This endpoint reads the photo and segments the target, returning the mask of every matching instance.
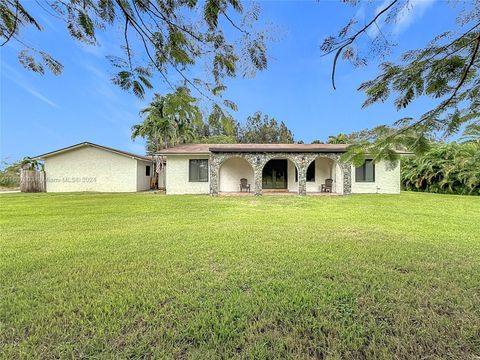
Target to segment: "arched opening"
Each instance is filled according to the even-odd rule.
[[[219,172],[219,188],[220,192],[240,192],[240,185],[241,179],[247,179],[246,184],[250,186],[250,192],[254,194],[254,171],[252,167],[248,161],[243,158],[239,157],[233,157],[224,161],[221,166]],[[246,191],[245,187],[242,191]]]
[[[264,192],[293,192],[298,193],[298,180],[296,181],[295,175],[297,172],[297,168],[295,164],[292,160],[284,158],[275,158],[268,161],[264,166],[262,170],[262,188]]]
[[[341,189],[339,183],[341,183],[341,169],[337,162],[329,158],[320,156],[312,161],[307,168],[306,185],[306,190],[307,194],[327,192],[330,193],[343,193],[343,189]]]

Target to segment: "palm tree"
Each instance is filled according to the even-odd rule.
[[[20,161],[19,166],[20,168],[24,170],[43,170],[43,163],[40,163],[38,160],[30,158],[31,157],[25,157]]]
[[[195,133],[194,128],[200,124],[203,125],[202,115],[196,103],[198,100],[191,96],[187,88],[180,87],[173,93],[162,96],[156,93],[153,100],[147,108],[143,109],[140,113],[144,118],[143,122],[132,127],[132,139],[139,137],[147,139],[147,152],[151,154],[159,151],[162,149],[181,143],[191,142],[195,137]]]
[[[339,133],[338,135],[334,136],[329,136],[327,140],[327,144],[347,144],[349,141],[349,136],[343,133]]]
[[[411,158],[407,158],[402,161],[402,168],[401,179],[403,187],[408,190],[424,191],[431,192],[466,194],[475,194],[480,195],[480,144],[477,142],[467,142],[462,144],[453,143],[433,145],[430,150],[421,156]]]

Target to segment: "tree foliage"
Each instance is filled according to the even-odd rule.
[[[2,168],[0,171],[0,188],[18,188],[20,185],[20,161],[12,164],[5,161],[1,161]]]
[[[142,122],[132,127],[132,139],[139,137],[146,139],[147,143],[147,153],[152,154],[160,150],[180,143],[192,141],[195,137],[195,128],[202,127],[202,114],[200,109],[197,104],[198,99],[192,96],[188,88],[184,87],[178,87],[174,93],[170,93],[164,96],[155,93],[153,101],[144,109],[139,113],[145,118]]]
[[[480,143],[478,142],[468,142],[460,144],[456,143],[445,143],[433,145],[430,150],[420,156],[406,158],[402,160],[401,180],[403,188],[407,190],[441,193],[464,194],[480,195]]]
[[[44,170],[44,163],[38,160],[27,157],[22,158],[24,159],[11,163],[5,161],[1,161],[0,164],[3,169],[0,170],[0,187],[9,188],[18,188],[20,185],[20,176],[21,170]]]
[[[182,143],[236,143],[240,142],[249,143],[294,143],[294,138],[292,133],[283,122],[278,123],[275,119],[267,115],[263,116],[261,112],[257,112],[252,116],[248,117],[246,122],[243,126],[228,113],[214,106],[211,114],[206,118],[198,105],[198,99],[192,96],[188,88],[180,87],[174,93],[170,93],[164,96],[156,94],[147,108],[143,109],[140,114],[144,117],[142,123],[132,126],[132,140],[140,137],[146,139],[147,153],[154,154],[162,149]]]
[[[375,143],[367,142],[355,148],[351,155],[372,153],[389,158],[395,153],[391,151],[396,147],[405,147],[419,154],[428,150],[427,141],[430,136],[439,134],[445,138],[459,132],[463,127],[479,124],[480,104],[480,78],[479,74],[480,62],[480,2],[476,1],[451,2],[452,10],[457,12],[457,29],[449,29],[435,37],[423,48],[405,52],[398,63],[384,62],[379,65],[380,74],[375,78],[360,85],[359,90],[364,91],[367,97],[363,107],[393,99],[396,110],[408,107],[416,99],[425,96],[433,99],[437,105],[417,118],[404,118],[394,122],[395,130],[386,136],[375,139]],[[382,26],[387,27],[407,15],[414,5],[411,0],[389,0],[378,7],[370,20],[360,24],[356,18],[352,18],[336,35],[327,37],[320,48],[324,54],[333,54],[332,83],[335,89],[335,76],[337,62],[341,59],[349,61],[355,66],[366,66],[370,57],[383,57],[388,55],[393,43],[382,30]],[[350,0],[346,2],[359,7],[359,1]],[[372,32],[377,34],[372,38]]]
[[[347,144],[349,143],[349,139],[348,135],[343,133],[340,133],[336,135],[332,135],[328,137],[327,142],[329,144]]]
[[[57,76],[63,71],[63,65],[49,54],[26,42],[23,35],[26,28],[32,27],[42,32],[41,21],[31,14],[43,11],[45,17],[55,17],[63,20],[70,35],[73,39],[91,46],[98,45],[97,35],[100,31],[108,29],[121,29],[123,40],[121,57],[112,56],[108,57],[117,72],[113,79],[115,84],[143,99],[146,88],[152,88],[151,80],[156,74],[173,92],[177,86],[176,81],[181,81],[182,85],[198,92],[202,97],[215,102],[218,89],[224,87],[224,78],[233,77],[240,73],[250,73],[267,68],[266,43],[269,39],[268,32],[258,28],[259,6],[254,4],[245,9],[240,0],[208,0],[201,2],[193,0],[54,0],[28,3],[24,0],[0,0],[0,35],[2,46],[13,40],[22,47],[18,55],[21,64],[28,69],[44,75],[46,67]],[[188,70],[198,64],[207,68],[207,76],[201,79],[193,78]],[[229,28],[233,30],[233,36],[227,37],[224,31]],[[36,11],[27,9],[37,6]]]
[[[246,122],[240,131],[239,142],[244,143],[294,143],[294,137],[291,131],[282,120],[279,124],[274,118],[269,118],[268,114],[262,115],[262,112],[257,112],[253,115],[248,117]]]

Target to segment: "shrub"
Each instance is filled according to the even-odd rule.
[[[402,186],[405,190],[422,191],[438,193],[465,194],[480,195],[480,146],[479,142],[467,142],[462,144],[454,143],[442,144],[434,145],[425,155],[405,159],[402,163],[402,167],[401,178]]]

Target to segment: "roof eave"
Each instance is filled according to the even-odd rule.
[[[347,149],[303,149],[281,148],[271,148],[273,149],[257,148],[242,149],[234,148],[210,148],[210,152],[224,152],[247,153],[252,152],[275,153],[285,152],[294,153],[317,153],[315,152],[332,153],[345,152]]]
[[[209,156],[211,152],[159,152],[154,155],[162,156],[177,155],[196,156],[203,155],[207,155]]]
[[[45,160],[46,158],[54,156],[86,146],[90,146],[107,151],[114,153],[134,159],[145,161],[152,161],[152,159],[148,157],[139,156],[137,155],[124,152],[111,148],[103,146],[88,142],[84,142],[76,144],[63,148],[37,156],[32,158],[34,160]]]

